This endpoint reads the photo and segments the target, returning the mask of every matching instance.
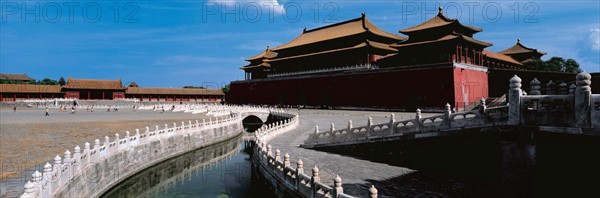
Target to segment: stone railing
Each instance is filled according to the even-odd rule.
[[[270,111],[266,109],[259,109],[255,107],[230,107],[236,110],[227,116],[205,120],[178,124],[174,123],[170,128],[166,123],[162,129],[157,125],[152,132],[148,126],[142,134],[138,128],[133,136],[128,130],[123,137],[116,133],[113,142],[107,135],[103,143],[96,138],[94,145],[85,142],[83,150],[77,145],[74,149],[74,154],[67,150],[62,158],[57,155],[53,164],[46,163],[42,174],[37,170],[33,175],[33,180],[25,183],[25,193],[20,197],[97,197],[119,182],[144,169],[157,163],[192,150],[226,140],[241,134],[243,130],[242,121],[244,113],[256,111]]]
[[[557,86],[551,81],[546,84],[543,90],[540,82],[535,78],[530,82],[530,90],[527,95],[521,88],[521,84],[522,80],[516,75],[510,79],[510,89],[507,98],[509,106],[509,118],[510,124],[515,125],[546,126],[581,128],[600,128],[600,94],[592,94],[591,89],[591,75],[583,71],[576,76],[576,84],[567,85],[565,82],[561,83]],[[542,90],[546,95],[541,96]]]
[[[35,103],[52,102],[72,102],[78,99],[74,98],[47,98],[45,99],[28,99],[22,100],[23,102],[28,103]]]
[[[104,110],[111,109],[109,110],[118,109],[131,109],[137,105],[130,104],[132,105],[81,105],[75,106],[77,111],[88,110]],[[67,105],[60,105],[50,107],[55,109],[60,107],[61,106],[62,106],[68,110],[70,111],[70,108],[74,106],[71,105],[67,106]],[[39,108],[44,108],[47,106],[41,105],[36,106]]]
[[[274,186],[284,187],[282,188],[273,188],[279,191],[285,191],[301,197],[317,198],[318,197],[347,198],[354,197],[343,192],[342,181],[340,177],[336,176],[333,187],[327,185],[320,180],[319,174],[319,170],[316,166],[311,169],[312,173],[310,176],[304,173],[303,163],[300,158],[296,163],[296,167],[292,167],[290,161],[290,157],[287,153],[282,157],[279,148],[273,154],[271,145],[267,145],[269,141],[276,136],[296,128],[299,123],[299,119],[298,114],[293,113],[280,112],[270,114],[272,115],[287,118],[286,120],[280,121],[263,127],[257,130],[255,135],[256,139],[256,147],[253,155],[254,161],[258,171],[264,176],[268,183]],[[377,189],[373,186],[369,189],[371,197],[377,197]],[[283,192],[276,192],[279,194],[286,194]]]
[[[321,69],[304,71],[294,72],[279,73],[273,74],[268,74],[267,77],[276,77],[289,76],[298,75],[311,74],[320,73],[331,72],[344,71],[362,69],[373,69],[377,68],[377,66],[369,64],[362,64],[360,65],[349,66],[343,67],[327,68]]]
[[[335,126],[332,122],[328,131],[319,131],[319,127],[315,125],[315,133],[311,134],[302,146],[308,148],[324,144],[347,143],[351,143],[359,141],[368,141],[375,138],[401,138],[405,137],[418,138],[422,136],[427,136],[429,132],[436,131],[434,132],[456,129],[462,129],[487,125],[492,125],[503,124],[507,118],[506,114],[508,107],[504,106],[486,109],[485,100],[481,98],[479,107],[471,111],[452,113],[449,103],[445,107],[444,115],[439,115],[423,118],[419,109],[417,109],[415,118],[410,120],[396,121],[393,113],[388,122],[377,124],[373,124],[372,118],[369,117],[366,126],[353,127],[352,119],[348,121],[347,127],[335,130]],[[498,119],[490,119],[486,116],[490,114],[497,114]]]
[[[163,108],[166,111],[193,113],[195,114],[200,113],[206,113],[209,115],[217,115],[221,114],[226,115],[230,114],[232,112],[242,112],[240,113],[249,112],[257,112],[270,113],[268,112],[278,110],[273,108],[266,108],[255,106],[248,106],[226,105],[222,105],[200,104],[182,104],[184,105],[169,103],[157,103],[159,104],[142,105],[136,106],[136,109],[141,110],[145,110],[162,111]]]
[[[484,99],[479,100],[479,107],[470,111],[452,113],[448,103],[443,115],[422,118],[419,109],[416,114],[415,119],[396,122],[393,113],[389,122],[374,125],[370,117],[366,126],[353,127],[351,119],[346,128],[336,130],[333,123],[328,131],[320,132],[318,126],[315,127],[315,133],[310,135],[301,147],[309,148],[369,142],[373,139],[381,140],[393,140],[403,138],[416,138],[436,136],[450,131],[499,125],[520,125],[581,128],[600,128],[600,94],[591,94],[591,75],[583,72],[577,75],[577,85],[572,84],[568,89],[566,83],[561,83],[556,90],[551,82],[546,85],[546,92],[554,95],[541,95],[540,83],[536,78],[531,81],[530,95],[526,95],[521,88],[521,79],[516,75],[510,79],[510,89],[506,97],[507,105],[487,108]]]
[[[269,142],[273,138],[281,134],[289,131],[294,129],[298,126],[299,122],[299,115],[295,113],[289,113],[281,110],[279,111],[271,111],[271,115],[277,117],[284,118],[281,121],[263,126],[255,131],[255,136],[256,140],[259,140],[263,142]]]

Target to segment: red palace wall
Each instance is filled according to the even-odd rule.
[[[454,104],[450,104],[458,109],[477,101],[481,98],[488,98],[488,76],[487,72],[461,68],[456,67],[454,70]]]
[[[343,74],[313,76],[303,77],[284,77],[276,79],[264,79],[232,82],[231,89],[225,101],[236,104],[301,105],[318,106],[359,107],[396,108],[411,110],[418,108],[443,108],[446,103],[452,103],[456,101],[454,84],[457,75],[467,76],[467,82],[479,80],[482,88],[487,88],[487,74],[483,72],[466,71],[461,74],[460,70],[449,66],[440,68],[404,70],[383,69],[376,71],[351,72]],[[471,93],[472,100],[487,96],[487,90],[483,89]]]

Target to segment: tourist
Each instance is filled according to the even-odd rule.
[[[16,112],[17,109],[15,105],[13,108],[13,113],[17,113]]]
[[[75,114],[75,107],[74,105],[71,109],[71,114]]]
[[[47,106],[45,109],[45,116],[49,116],[49,110]]]
[[[92,104],[90,111],[93,112],[94,112],[94,106]]]

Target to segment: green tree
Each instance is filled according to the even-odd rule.
[[[544,70],[544,68],[545,62],[543,60],[539,59],[534,59],[532,60],[524,63],[524,65],[528,68],[534,70]]]
[[[62,86],[64,86],[66,83],[64,78],[62,77],[60,77],[59,81],[58,79],[58,84]]]
[[[567,59],[565,62],[564,68],[564,72],[578,73],[581,72],[581,68],[580,70],[579,65],[574,59]]]
[[[549,71],[563,71],[564,65],[565,65],[565,61],[563,58],[559,57],[553,57],[546,61],[544,66],[545,66],[544,70]]]
[[[44,79],[37,82],[38,85],[58,85],[58,82],[55,80],[50,79],[48,78],[44,78]]]
[[[222,91],[225,93],[223,94],[228,94],[230,90],[230,84],[225,85],[222,89]]]
[[[524,64],[527,68],[535,70],[548,71],[562,72],[566,72],[577,73],[581,71],[579,67],[579,65],[575,60],[571,59],[569,59],[565,60],[564,58],[560,57],[553,57],[548,60],[544,61],[540,59],[535,59]]]

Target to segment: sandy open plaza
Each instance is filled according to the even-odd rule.
[[[166,122],[170,127],[175,122],[179,124],[184,121],[207,118],[201,114],[178,113],[170,112],[161,113],[157,112],[127,109],[121,109],[117,112],[108,112],[104,109],[89,112],[84,109],[78,109],[74,115],[69,111],[61,112],[56,109],[50,109],[49,116],[45,116],[45,109],[26,109],[21,107],[15,112],[11,110],[0,110],[0,162],[2,166],[1,176],[2,184],[2,198],[6,195],[8,187],[15,185],[18,189],[22,189],[22,181],[30,180],[31,175],[27,170],[35,167],[39,169],[47,162],[52,160],[57,155],[62,155],[67,150],[73,152],[73,148],[77,145],[83,148],[83,143],[88,142],[92,143],[96,139],[104,140],[104,136],[109,136],[112,140],[116,132],[123,136],[127,130],[134,134],[138,127],[142,132],[146,126],[153,127],[157,125],[162,128]]]

